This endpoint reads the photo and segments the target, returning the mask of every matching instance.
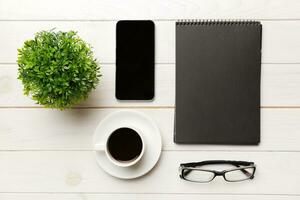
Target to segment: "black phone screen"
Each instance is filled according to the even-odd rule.
[[[150,100],[154,98],[154,78],[155,74],[154,63],[154,57],[155,55],[154,50],[155,46],[154,23],[149,20],[127,21],[118,21],[116,31],[116,98],[120,100]]]

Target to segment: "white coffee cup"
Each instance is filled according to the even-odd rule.
[[[144,139],[141,133],[134,127],[122,127],[118,128],[106,133],[104,137],[103,143],[99,143],[95,144],[94,149],[96,151],[104,151],[106,155],[110,162],[111,162],[115,165],[121,167],[129,167],[134,165],[140,161],[143,155],[145,150],[145,146]],[[112,136],[113,135],[118,131],[122,129],[130,129],[138,135],[141,141],[139,141],[139,143],[141,142],[142,146],[141,150],[137,156],[132,159],[128,160],[119,160],[113,157],[111,153],[111,151],[109,147],[109,143]],[[124,139],[124,142],[133,142],[131,141],[125,141]],[[121,135],[123,133],[117,133]]]

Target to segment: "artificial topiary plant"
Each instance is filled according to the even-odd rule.
[[[24,94],[33,98],[37,103],[46,106],[44,107],[63,109],[68,108],[87,98],[91,90],[95,88],[99,81],[100,76],[99,71],[100,68],[98,62],[94,58],[90,46],[77,36],[77,33],[73,31],[65,32],[51,30],[49,31],[42,31],[35,34],[35,38],[31,40],[25,41],[24,46],[18,50],[18,57],[19,73],[18,77],[22,82],[24,86]]]

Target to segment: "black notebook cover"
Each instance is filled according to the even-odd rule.
[[[176,23],[176,100],[175,123],[175,134],[174,139],[176,143],[203,144],[258,144],[260,141],[260,90],[261,68],[261,45],[262,27],[259,22],[249,21],[242,22],[222,21],[184,21]]]

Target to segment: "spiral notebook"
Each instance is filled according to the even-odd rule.
[[[176,94],[175,129],[174,140],[176,143],[199,144],[258,144],[260,141],[260,90],[261,68],[261,50],[262,26],[260,22],[254,21],[180,21],[176,23]]]

